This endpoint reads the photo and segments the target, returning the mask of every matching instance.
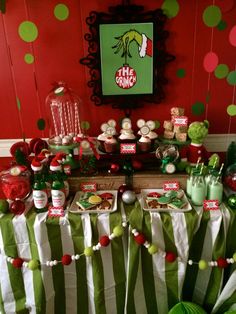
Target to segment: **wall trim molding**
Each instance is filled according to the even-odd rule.
[[[236,141],[236,133],[234,134],[209,134],[205,140],[204,144],[209,152],[226,152],[229,145],[232,141]],[[10,147],[15,143],[21,140],[19,139],[1,139],[0,142],[0,157],[10,157]],[[26,139],[26,142],[30,142],[31,139]]]

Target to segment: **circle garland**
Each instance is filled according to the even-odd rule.
[[[62,256],[61,260],[49,260],[41,264],[37,259],[26,259],[19,257],[14,257],[16,258],[4,255],[0,250],[0,254],[5,257],[6,261],[12,264],[14,268],[19,269],[23,267],[27,268],[33,271],[39,268],[39,266],[44,265],[48,267],[53,267],[61,263],[62,265],[66,266],[70,265],[74,261],[78,261],[83,255],[87,257],[92,257],[95,251],[99,251],[103,247],[107,247],[114,238],[122,236],[124,232],[124,228],[127,227],[127,221],[123,221],[122,224],[117,226],[113,228],[113,232],[109,235],[102,235],[99,240],[97,244],[90,247],[85,247],[83,253],[79,254],[71,254],[73,255],[66,254]],[[204,270],[208,267],[217,267],[223,269],[229,266],[229,264],[233,264],[236,263],[236,251],[231,258],[226,258],[220,257],[216,260],[212,261],[207,261],[202,259],[197,262],[190,259],[185,260],[178,256],[173,252],[169,251],[165,252],[160,249],[154,244],[149,242],[144,234],[133,227],[131,230],[134,240],[139,246],[143,245],[147,249],[149,254],[152,255],[159,253],[168,263],[172,263],[176,261],[185,263],[189,265],[189,266],[198,265],[199,270]]]

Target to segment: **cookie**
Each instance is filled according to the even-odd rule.
[[[89,197],[88,200],[89,203],[95,205],[100,204],[102,202],[102,198],[100,196],[96,195],[93,195]]]
[[[147,200],[148,209],[149,208],[154,209],[161,208],[161,205],[157,202],[159,201],[152,199],[154,200]]]
[[[167,197],[170,197],[172,199],[177,197],[177,191],[171,190],[165,193],[166,198]]]
[[[160,196],[161,198],[161,194],[157,192],[151,192],[147,194],[147,199],[151,199],[150,200],[159,198]]]
[[[179,209],[183,208],[186,204],[187,203],[180,199],[175,198],[177,199],[172,200],[168,205],[169,207],[175,209]]]
[[[104,200],[96,207],[100,210],[107,210],[111,208],[111,204],[108,200]]]
[[[162,197],[158,198],[158,203],[160,204],[164,204],[162,205],[167,204],[171,201],[171,198],[167,196],[160,196]]]

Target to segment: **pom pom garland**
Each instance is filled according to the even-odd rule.
[[[0,250],[0,254],[5,258],[7,262],[12,264],[16,268],[21,268],[23,267],[33,271],[38,269],[40,265],[44,265],[48,267],[52,267],[57,266],[60,262],[64,266],[70,265],[72,261],[77,262],[83,255],[86,257],[92,257],[94,254],[94,252],[100,250],[100,248],[108,246],[114,238],[122,236],[124,232],[123,228],[127,227],[127,222],[123,221],[119,226],[114,227],[113,232],[109,235],[105,235],[101,236],[98,243],[90,247],[85,247],[83,253],[79,254],[72,255],[66,254],[62,256],[61,260],[49,260],[45,262],[40,263],[37,259],[25,260],[20,257],[13,258],[9,256],[5,256]],[[194,265],[198,265],[199,270],[205,270],[208,266],[212,267],[225,268],[230,264],[236,263],[236,251],[231,258],[227,258],[219,257],[216,261],[211,261],[199,260],[199,262],[195,262],[191,259],[187,260],[183,260],[182,258],[177,256],[174,252],[169,251],[165,252],[160,249],[154,244],[149,242],[146,238],[144,234],[134,228],[130,230],[133,235],[135,242],[139,245],[143,245],[151,256],[158,253],[160,257],[164,258],[168,263],[172,263],[176,261],[179,261],[183,263],[186,263],[190,266]]]

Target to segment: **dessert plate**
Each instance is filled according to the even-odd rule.
[[[157,212],[186,212],[191,210],[192,209],[191,205],[188,200],[188,199],[183,190],[173,191],[165,191],[162,189],[142,189],[141,192],[141,205],[144,211]]]
[[[85,192],[79,191],[76,193],[74,198],[69,209],[69,212],[78,214],[93,213],[111,213],[117,210],[117,191],[115,190],[110,190],[108,191]]]

